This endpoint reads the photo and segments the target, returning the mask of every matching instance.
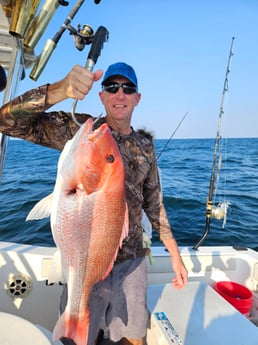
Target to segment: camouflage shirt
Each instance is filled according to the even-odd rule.
[[[145,253],[142,243],[142,228],[141,223],[142,209],[144,209],[153,227],[159,234],[161,240],[169,239],[173,237],[162,200],[161,189],[152,136],[144,130],[132,131],[130,135],[122,135],[111,128],[111,132],[119,147],[124,162],[126,173],[126,195],[129,212],[129,236],[124,240],[123,245],[119,252],[118,261],[131,257],[141,256]],[[62,111],[47,111],[50,107],[47,102],[47,84],[36,89],[31,90],[9,102],[0,109],[0,131],[7,135],[24,139],[34,143],[46,146],[55,149],[62,150],[67,140],[71,139],[77,131],[78,127],[73,120],[70,113]],[[91,116],[87,114],[75,114],[78,121],[83,122]],[[97,127],[106,120],[102,118],[96,122],[95,126]]]

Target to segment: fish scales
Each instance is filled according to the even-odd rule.
[[[112,268],[118,249],[127,233],[128,229],[128,218],[125,197],[125,187],[124,166],[117,145],[105,123],[97,130],[92,132],[92,120],[90,119],[79,131],[73,142],[68,144],[68,153],[65,149],[65,158],[61,160],[60,171],[61,183],[65,183],[61,189],[57,180],[56,184],[58,191],[57,196],[56,209],[51,216],[52,227],[55,241],[61,252],[61,258],[68,284],[68,300],[67,307],[57,323],[54,332],[54,338],[57,339],[63,336],[73,339],[77,345],[87,344],[87,340],[90,314],[88,306],[89,298],[93,285],[100,280],[105,278]],[[62,206],[62,217],[59,212],[60,202]]]

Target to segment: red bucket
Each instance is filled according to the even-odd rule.
[[[240,312],[246,316],[249,316],[252,305],[252,293],[249,289],[244,286],[234,282],[226,281],[220,281],[222,282],[217,282],[214,287],[216,291],[232,305]]]

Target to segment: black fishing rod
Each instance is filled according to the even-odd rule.
[[[231,45],[228,60],[225,77],[223,89],[220,109],[217,129],[217,133],[215,143],[213,158],[213,162],[211,174],[210,181],[208,196],[206,204],[206,224],[205,231],[203,235],[199,241],[197,242],[193,248],[195,250],[199,249],[198,248],[208,235],[210,228],[210,224],[212,213],[212,203],[214,188],[215,175],[216,171],[217,163],[217,154],[219,143],[221,138],[220,133],[222,116],[224,112],[223,108],[224,106],[224,101],[225,95],[228,90],[228,77],[230,70],[230,66],[231,58],[233,55],[233,44],[235,37],[232,37]]]

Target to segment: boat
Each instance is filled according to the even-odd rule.
[[[194,247],[180,247],[181,254],[189,273],[189,282],[183,290],[176,290],[171,283],[174,274],[172,270],[169,253],[161,246],[151,246],[152,260],[145,258],[148,271],[148,297],[147,302],[150,314],[150,321],[146,338],[146,345],[224,345],[228,344],[241,345],[258,345],[258,252],[247,247],[215,246],[205,246],[199,245]],[[62,290],[62,283],[48,284],[48,273],[56,248],[52,247],[35,246],[18,243],[0,241],[0,344],[21,345],[29,344],[46,345],[62,345],[60,340],[53,341],[52,332],[58,318],[59,301]],[[10,35],[10,14],[13,10],[14,3],[9,0],[0,0],[0,64],[8,73],[4,102],[15,96],[15,91],[17,80],[22,77],[26,68],[36,61],[33,50],[26,50],[18,35]],[[8,138],[1,136],[1,162],[3,163]],[[110,344],[107,329],[103,323],[104,339],[98,344]]]

